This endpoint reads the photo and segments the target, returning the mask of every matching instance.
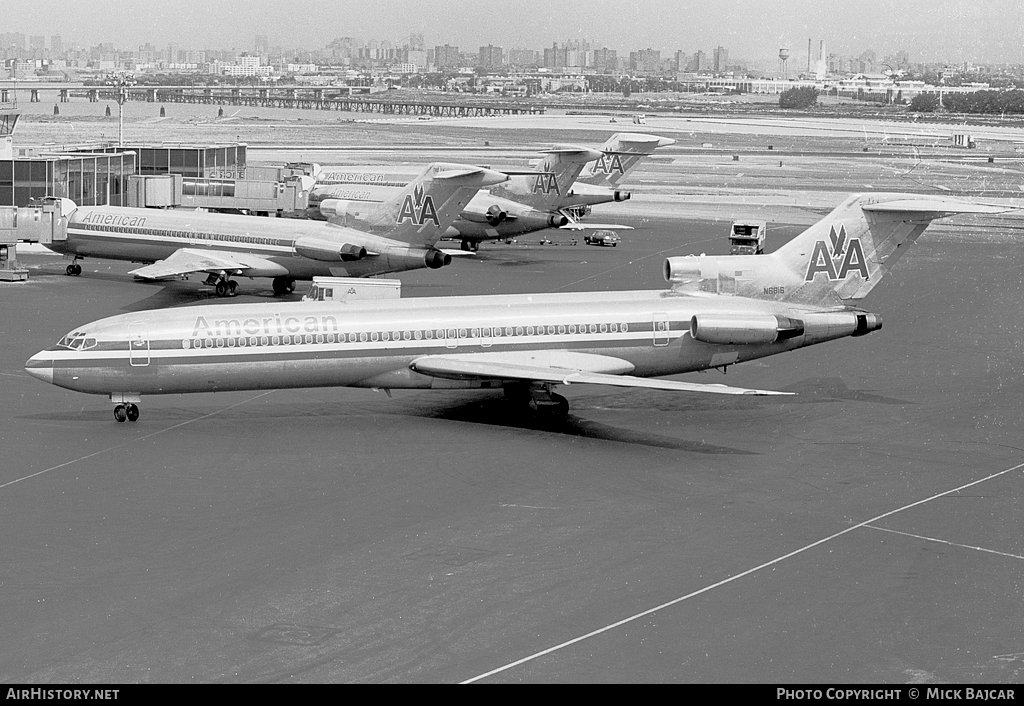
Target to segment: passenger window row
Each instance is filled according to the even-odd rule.
[[[285,247],[292,247],[294,241],[254,236],[170,230],[133,227],[111,227],[94,224],[79,224],[89,230],[92,230],[164,237],[222,242],[228,242]]]
[[[496,327],[382,331],[342,333],[295,334],[291,335],[207,337],[182,340],[182,348],[220,348],[353,343],[423,340],[484,339],[493,341],[499,338],[514,338],[528,336],[592,334],[603,333],[627,333],[629,329],[627,323],[596,324]]]

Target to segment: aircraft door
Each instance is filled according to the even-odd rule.
[[[144,322],[140,323],[134,322],[128,324],[129,362],[131,366],[136,367],[148,366],[150,362],[150,343],[148,329],[148,324]]]
[[[653,344],[656,346],[665,346],[669,344],[669,322],[667,313],[658,313],[652,314],[653,320]]]

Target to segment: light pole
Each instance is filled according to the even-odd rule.
[[[123,106],[128,97],[128,88],[137,84],[133,73],[119,71],[107,74],[105,81],[106,85],[116,87],[115,99],[119,107],[119,120],[118,143],[119,147],[123,145]]]

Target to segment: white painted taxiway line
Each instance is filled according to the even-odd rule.
[[[798,549],[682,596],[572,639],[460,682],[462,684],[470,684],[526,663],[614,629],[730,583],[774,565],[838,538],[855,530],[869,526],[881,520],[932,501],[961,491],[1020,469],[1024,467],[1024,462],[957,487],[911,503],[856,524]]]
[[[123,443],[102,449],[37,472],[0,484],[0,490],[15,484],[71,465],[76,463],[147,439],[190,424],[209,418],[226,411],[253,401],[277,391],[271,390],[199,417],[176,424],[140,437],[133,438]]]
[[[867,528],[914,538],[930,542],[942,543],[951,546],[974,550],[993,554],[1006,557],[1024,560],[1024,556],[1008,553],[971,545],[961,544],[936,538],[919,535],[871,525],[866,525]]]

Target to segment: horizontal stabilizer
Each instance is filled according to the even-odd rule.
[[[706,384],[630,376],[623,374],[633,370],[634,366],[628,361],[610,356],[562,351],[526,351],[522,352],[463,354],[425,356],[412,361],[410,368],[419,373],[449,379],[477,379],[525,381],[558,384],[598,384],[614,386],[738,395],[790,395],[794,393],[761,390],[731,387],[719,384]]]
[[[971,203],[952,199],[930,198],[906,199],[870,204],[863,204],[861,208],[867,212],[921,214],[934,218],[962,213],[996,214],[1016,210],[1013,207]]]
[[[483,178],[479,182],[481,187],[502,183],[508,180],[508,175],[485,168],[466,168],[464,169],[449,169],[436,172],[431,176],[435,179],[442,180],[450,180],[479,175]]]
[[[581,146],[571,145],[556,145],[550,149],[540,151],[544,154],[558,155],[562,159],[566,159],[573,162],[588,162],[602,158],[602,153],[596,150]]]
[[[658,136],[640,133],[619,133],[617,135],[619,142],[630,144],[639,144],[650,145],[654,147],[662,147],[675,144],[677,140]]]

